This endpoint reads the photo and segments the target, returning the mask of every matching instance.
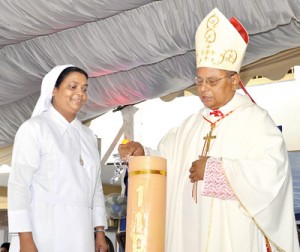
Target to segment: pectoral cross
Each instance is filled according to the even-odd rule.
[[[215,126],[215,123],[211,123],[211,128],[208,134],[203,138],[205,141],[203,147],[201,156],[207,156],[207,154],[209,150],[210,146],[210,142],[211,140],[216,138],[216,136],[213,136],[212,133]],[[192,196],[197,204],[197,180],[193,185]]]
[[[211,128],[209,132],[203,139],[205,140],[205,145],[204,143],[205,149],[205,151],[201,154],[204,156],[206,156],[208,152],[210,147],[210,143],[212,139],[216,139],[216,136],[213,136],[212,133],[215,126],[214,124],[211,124]]]
[[[215,138],[217,137],[212,135],[213,130],[218,122],[226,117],[231,114],[234,110],[233,110],[219,118],[217,121],[213,122],[209,120],[205,117],[202,115],[204,120],[205,120],[210,123],[211,128],[208,134],[203,138],[205,141],[203,147],[201,156],[207,156],[208,150],[209,152],[210,144],[210,143],[212,139],[217,139]],[[194,182],[192,192],[192,196],[197,204],[197,182],[198,181]]]

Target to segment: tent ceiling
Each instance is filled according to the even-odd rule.
[[[242,76],[246,81],[253,75],[266,73],[270,79],[276,78],[286,72],[291,66],[300,64],[300,7],[299,0],[288,0],[284,1],[270,0],[262,1],[258,0],[248,1],[234,0],[230,1],[222,0],[207,1],[199,0],[166,0],[162,1],[140,0],[46,0],[16,1],[2,0],[0,11],[0,146],[12,143],[15,133],[22,122],[29,118],[39,94],[42,77],[55,65],[71,63],[85,69],[89,75],[89,101],[80,114],[80,119],[85,120],[102,114],[120,105],[131,104],[145,100],[168,95],[192,86],[195,70],[194,35],[200,22],[210,10],[217,6],[228,18],[235,16],[243,23],[250,35],[250,41],[242,70]]]

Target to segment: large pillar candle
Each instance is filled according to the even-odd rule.
[[[135,156],[130,158],[128,172],[129,172],[128,185],[127,216],[126,241],[126,252],[164,252],[165,226],[166,204],[166,159],[160,157],[148,156]]]

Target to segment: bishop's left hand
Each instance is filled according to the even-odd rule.
[[[191,168],[189,170],[190,173],[189,178],[192,183],[193,183],[199,180],[203,180],[206,164],[207,161],[209,157],[207,156],[199,156],[199,159],[194,161],[192,164]]]

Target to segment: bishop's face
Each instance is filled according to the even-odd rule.
[[[75,118],[77,113],[81,108],[87,100],[87,90],[88,86],[86,77],[82,73],[76,72],[70,72],[61,83],[59,87],[53,89],[53,100],[52,102],[55,109],[59,112],[70,122]]]
[[[223,70],[211,68],[201,67],[197,69],[196,86],[198,95],[204,105],[205,106],[213,110],[217,109],[223,106],[229,102],[233,97],[236,89],[239,82],[239,75],[235,73]]]

